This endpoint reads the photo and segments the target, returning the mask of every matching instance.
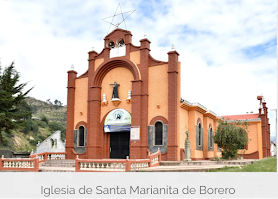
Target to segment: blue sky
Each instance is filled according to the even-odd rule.
[[[142,0],[132,1],[118,1],[106,0],[102,1],[76,0],[61,1],[49,0],[32,1],[28,0],[0,0],[0,50],[1,66],[8,66],[13,60],[23,82],[29,82],[28,87],[35,86],[30,96],[43,100],[51,99],[53,102],[56,98],[66,104],[67,90],[67,72],[73,64],[79,75],[83,74],[88,68],[88,53],[93,47],[100,53],[104,45],[103,40],[107,33],[109,25],[101,19],[114,15],[119,2],[123,12],[136,10],[126,21],[127,29],[133,33],[133,44],[140,45],[140,41],[146,34],[151,43],[151,55],[158,60],[167,61],[168,57],[167,52],[171,50],[171,45],[174,44],[176,49],[180,54],[179,58],[182,68],[182,97],[190,102],[198,102],[219,115],[244,114],[251,111],[258,112],[259,103],[255,97],[262,93],[270,110],[277,107],[277,1],[269,0],[217,1],[209,0],[205,1],[201,0],[147,1]],[[275,130],[274,111],[269,111],[272,134]],[[120,28],[125,28],[123,23]]]

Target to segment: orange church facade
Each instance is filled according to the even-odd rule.
[[[150,41],[146,38],[140,40],[141,46],[133,46],[132,41],[132,35],[130,31],[116,29],[104,38],[104,48],[100,53],[89,51],[89,69],[83,74],[77,77],[77,72],[73,70],[68,71],[68,88],[66,148],[66,159],[74,159],[78,154],[79,158],[90,159],[129,158],[143,159],[147,158],[149,152],[155,152],[159,149],[162,154],[162,160],[173,161],[183,161],[186,135],[185,131],[189,133],[192,160],[210,159],[216,156],[221,156],[221,152],[213,142],[212,137],[217,128],[217,122],[220,118],[200,104],[196,103],[190,103],[181,99],[181,88],[180,81],[181,64],[178,60],[179,54],[175,50],[168,52],[168,62],[155,60],[150,54]],[[259,130],[263,122],[267,120],[267,115],[262,116],[261,111],[259,115],[261,122],[254,121],[254,135],[250,138],[257,141],[255,146],[250,142],[244,156],[260,158],[268,156],[269,124],[262,127],[266,130]],[[254,152],[259,154],[254,156]]]

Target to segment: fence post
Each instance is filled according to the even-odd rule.
[[[0,160],[0,170],[2,170],[3,166],[4,157],[3,154]]]
[[[78,156],[77,156],[75,160],[75,172],[80,172],[80,168]]]
[[[35,172],[39,172],[39,159],[37,158],[35,158],[35,162],[34,166],[35,168]]]
[[[125,170],[126,172],[131,170],[131,163],[129,159],[126,159],[126,165]]]
[[[148,159],[149,159],[148,166],[151,167],[151,154],[149,152]]]
[[[47,152],[44,153],[44,158],[43,162],[45,162],[47,159]]]
[[[159,151],[158,160],[160,164],[161,161],[161,151]]]

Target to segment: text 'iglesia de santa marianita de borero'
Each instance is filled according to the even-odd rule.
[[[124,159],[128,157],[140,159],[147,158],[149,152],[155,152],[159,149],[162,154],[162,160],[173,161],[184,160],[185,139],[187,131],[190,141],[190,154],[192,160],[210,159],[216,156],[220,156],[221,152],[214,143],[212,136],[217,128],[217,120],[221,119],[214,113],[198,103],[190,103],[181,99],[181,64],[178,60],[179,54],[175,50],[168,52],[168,62],[155,60],[150,54],[150,41],[146,38],[140,40],[140,46],[133,46],[132,41],[132,35],[130,31],[117,28],[104,38],[104,48],[100,53],[89,51],[89,69],[83,74],[77,77],[77,72],[73,70],[68,71],[67,127],[66,138],[66,159],[75,159],[76,155],[84,159]],[[252,124],[248,136],[251,140],[245,149],[244,158],[260,158],[267,157],[270,149],[269,138],[270,134],[266,103],[262,102],[262,98],[259,98],[261,106],[258,114],[237,116]],[[240,119],[235,116],[224,116],[228,119]]]

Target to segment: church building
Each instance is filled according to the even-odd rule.
[[[174,50],[168,53],[168,62],[156,60],[150,55],[151,43],[147,38],[140,39],[140,46],[133,46],[132,41],[132,35],[130,31],[117,28],[104,38],[104,48],[100,53],[89,51],[88,70],[83,74],[77,77],[77,72],[73,70],[68,71],[67,123],[66,142],[66,159],[74,159],[77,155],[83,159],[121,159],[130,158],[143,159],[147,158],[149,152],[153,153],[160,149],[163,161],[178,161],[184,159],[185,140],[187,131],[190,142],[190,152],[192,160],[210,159],[221,154],[221,150],[213,142],[213,136],[217,128],[217,122],[220,118],[214,113],[199,103],[191,103],[181,99],[181,70],[186,67],[179,62],[179,53]],[[265,153],[264,148],[263,151],[257,150],[259,154]]]

